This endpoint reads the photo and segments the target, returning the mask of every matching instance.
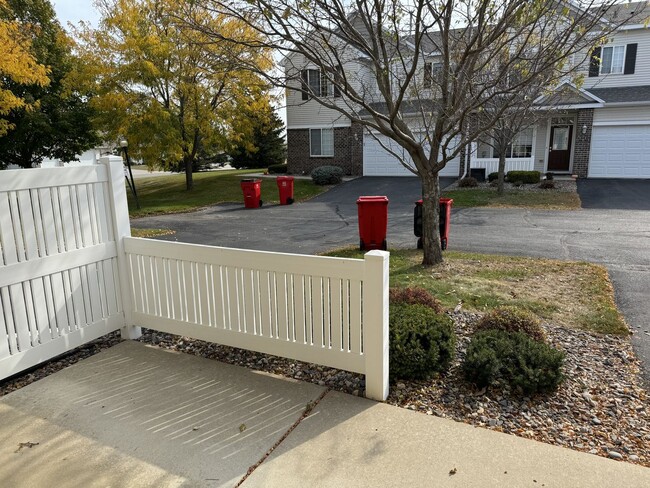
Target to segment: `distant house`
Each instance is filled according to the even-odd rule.
[[[534,170],[563,174],[576,174],[580,177],[650,178],[650,30],[644,25],[650,15],[650,9],[645,2],[629,3],[624,8],[632,20],[617,31],[610,43],[593,49],[591,62],[584,66],[585,83],[580,89],[567,83],[559,88],[555,95],[536,101],[541,109],[552,109],[547,118],[520,133],[508,151],[506,170]],[[383,136],[369,135],[359,123],[354,123],[336,111],[323,106],[298,89],[288,89],[287,94],[287,142],[289,171],[293,173],[307,173],[317,166],[331,164],[341,166],[347,174],[378,176],[412,176],[400,163],[395,156],[376,140],[380,137],[384,146],[402,154],[402,150]],[[311,90],[335,101],[340,96],[314,66],[304,63],[301,70],[302,82],[308,84]],[[472,168],[485,168],[487,173],[496,171],[498,158],[492,147],[478,142],[473,143],[468,157]],[[373,76],[363,58],[352,53],[344,65],[346,70],[354,71],[357,79],[362,79],[365,70],[370,80]],[[464,163],[459,156],[442,170],[440,176],[457,176],[465,171]],[[434,52],[425,61],[422,74],[423,81],[432,76],[439,65]],[[298,53],[288,57],[287,66],[301,66]]]

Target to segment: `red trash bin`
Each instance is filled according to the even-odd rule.
[[[387,250],[387,245],[386,237],[387,233],[388,213],[388,205],[389,201],[386,196],[360,196],[357,201],[358,209],[358,216],[360,240],[360,250],[369,250],[376,249]]]
[[[453,199],[445,198],[439,198],[439,230],[442,250],[446,250],[447,248],[449,236],[451,209],[453,203]],[[414,233],[417,238],[418,236],[417,246],[418,250],[422,248],[422,208],[423,200],[421,199],[415,202],[416,205],[414,211]]]
[[[294,201],[293,195],[294,191],[294,176],[278,176],[276,179],[279,191],[280,203],[282,205],[291,205]]]
[[[241,187],[243,192],[244,198],[245,208],[258,208],[262,206],[261,193],[261,179],[241,179]]]

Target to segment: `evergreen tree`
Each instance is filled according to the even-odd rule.
[[[271,165],[282,164],[286,159],[286,144],[283,136],[284,124],[272,107],[268,105],[264,110],[245,114],[251,122],[252,130],[249,136],[237,142],[229,152],[232,159],[231,165],[237,168],[265,168]]]

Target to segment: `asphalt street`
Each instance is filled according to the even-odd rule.
[[[633,332],[634,347],[644,366],[645,380],[650,383],[650,180],[632,181],[614,180],[608,189],[606,180],[587,180],[579,182],[579,191],[586,208],[575,211],[546,211],[542,210],[473,208],[452,210],[449,248],[458,250],[585,261],[603,264],[608,268],[615,290],[617,302]],[[358,245],[356,198],[360,195],[387,195],[390,201],[389,208],[388,247],[415,247],[412,224],[414,201],[421,197],[417,178],[372,178],[364,177],[345,183],[310,201],[290,206],[265,206],[259,209],[244,209],[242,204],[217,205],[194,213],[144,218],[132,221],[134,227],[157,228],[172,228],[177,234],[162,239],[230,247],[310,254],[348,245]],[[445,179],[443,186],[451,182]]]

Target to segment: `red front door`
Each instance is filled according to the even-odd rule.
[[[551,126],[550,141],[548,160],[548,171],[568,172],[570,168],[570,162],[572,135],[573,126],[568,125]]]

